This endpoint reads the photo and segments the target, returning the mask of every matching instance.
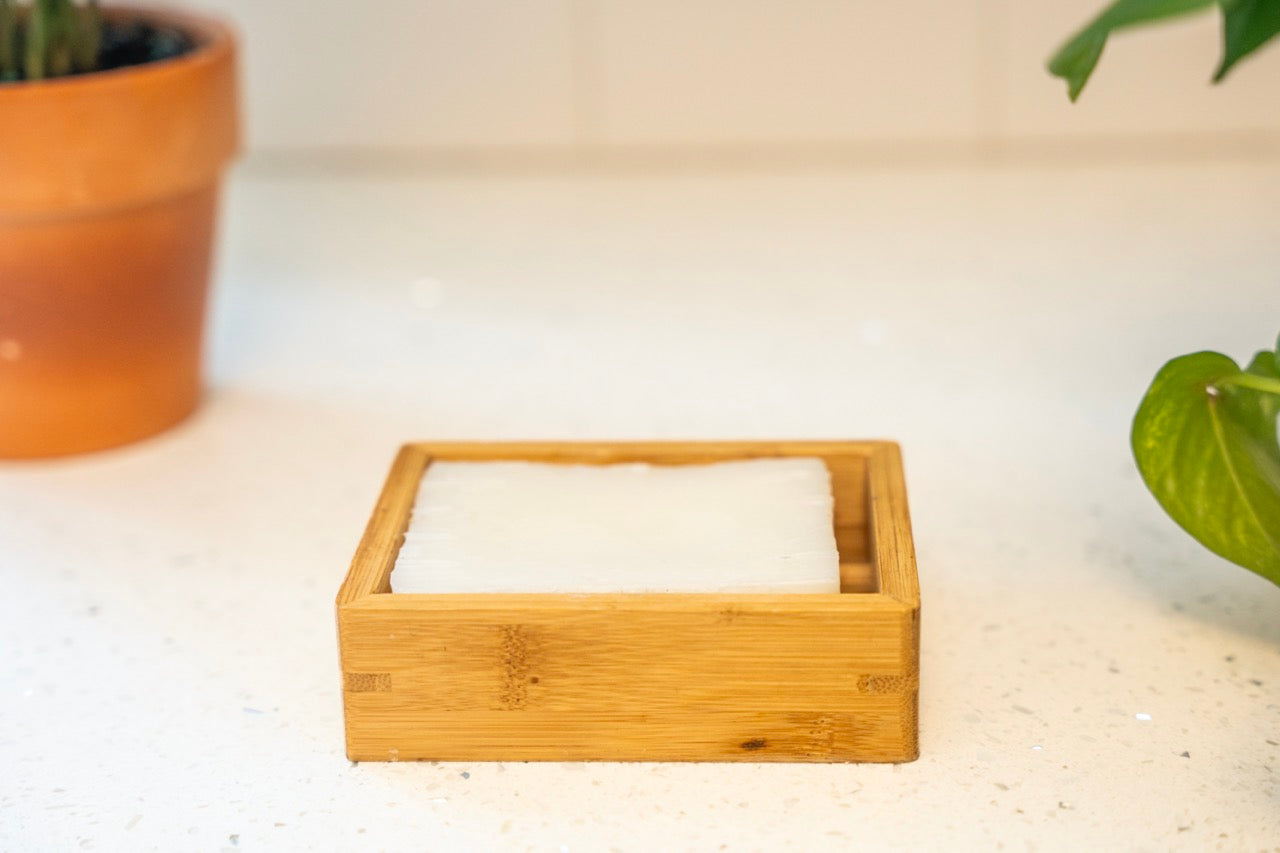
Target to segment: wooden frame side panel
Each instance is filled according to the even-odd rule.
[[[339,607],[376,593],[389,591],[388,581],[392,566],[401,543],[422,477],[430,458],[421,445],[405,445],[398,451],[378,501],[353,558],[351,566],[337,596],[336,603]]]
[[[687,442],[662,441],[658,442],[424,442],[408,445],[438,459],[466,461],[495,460],[521,460],[589,464],[606,464],[630,462],[651,462],[657,464],[693,464],[734,459],[765,458],[783,456],[855,456],[868,457],[885,443],[878,441],[694,441]]]
[[[869,459],[868,484],[872,560],[880,580],[879,591],[909,607],[919,607],[920,598],[915,553],[900,449],[895,443],[886,442],[881,444]]]
[[[899,602],[904,608],[904,671],[912,674],[910,689],[903,690],[900,720],[904,750],[903,761],[914,761],[919,755],[918,698],[920,634],[920,594],[916,559],[901,452],[897,443],[884,442],[869,459],[868,474],[871,538],[871,558],[879,583],[879,594]]]
[[[725,607],[723,602],[686,600],[678,609],[602,607],[596,596],[561,596],[537,609],[470,596],[446,603],[441,596],[377,596],[340,611],[348,751],[353,760],[653,760],[902,761],[915,757],[914,720],[905,725],[903,710],[914,703],[917,675],[903,666],[912,660],[909,613],[899,604],[879,595],[814,597],[814,609],[773,609],[762,600]],[[856,598],[863,606],[835,606],[841,598]]]
[[[664,714],[659,726],[647,712],[618,713],[614,711],[530,713],[514,720],[509,712],[491,711],[463,714],[443,712],[423,713],[406,720],[394,709],[362,708],[359,702],[348,703],[348,714],[356,710],[367,723],[349,734],[347,754],[351,761],[512,761],[827,762],[901,763],[917,756],[906,747],[898,747],[901,729],[899,699],[891,696],[867,696],[849,707],[825,712],[740,712],[697,709]]]

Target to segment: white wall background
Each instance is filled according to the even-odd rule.
[[[1223,86],[1208,84],[1219,52],[1218,14],[1210,13],[1114,38],[1080,104],[1068,104],[1061,84],[1042,70],[1046,56],[1105,0],[507,0],[366,0],[357,4],[317,0],[196,0],[235,22],[243,38],[248,140],[252,150],[493,154],[635,150],[847,148],[851,151],[1028,149],[1120,146],[1134,153],[1246,147],[1257,154],[1280,154],[1280,48],[1272,47],[1241,65]]]

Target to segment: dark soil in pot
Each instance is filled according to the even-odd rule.
[[[183,55],[194,48],[195,42],[189,35],[172,26],[156,25],[141,20],[121,21],[104,21],[102,48],[99,57],[99,70],[107,70],[169,59]]]

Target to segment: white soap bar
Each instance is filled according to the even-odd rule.
[[[833,501],[829,473],[820,458],[785,458],[674,466],[639,464],[584,465],[520,462],[434,462],[426,469],[391,579],[393,592],[445,593],[762,592],[839,593],[839,565],[833,529]]]

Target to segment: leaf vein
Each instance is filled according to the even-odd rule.
[[[1208,409],[1215,438],[1229,475],[1238,495],[1254,524],[1274,551],[1280,555],[1280,543],[1263,523],[1257,509],[1251,501],[1229,452],[1229,448],[1222,423],[1218,400],[1210,397]]]

